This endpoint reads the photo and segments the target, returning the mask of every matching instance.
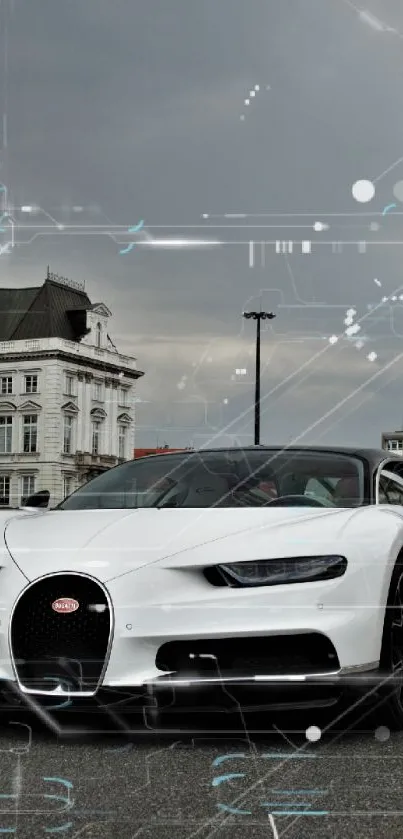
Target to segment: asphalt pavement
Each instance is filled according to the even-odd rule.
[[[267,714],[243,713],[187,714],[180,710],[157,721],[142,714],[124,719],[116,710],[111,714],[45,712],[40,720],[37,713],[8,712],[0,728],[0,834],[34,839],[53,835],[74,839],[194,839],[269,839],[325,839],[336,836],[345,839],[401,839],[403,832],[403,734],[392,733],[366,718],[353,728],[330,714],[320,717],[313,711],[268,719]]]

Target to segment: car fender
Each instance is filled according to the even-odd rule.
[[[396,507],[388,506],[379,510],[384,514],[384,518],[393,523],[393,527],[390,528],[392,538],[390,543],[385,545],[386,550],[388,548],[386,569],[385,570],[385,583],[382,594],[382,602],[386,609],[392,576],[399,557],[403,559],[403,507],[396,509]]]
[[[343,530],[342,539],[347,543],[356,543],[360,545],[360,553],[363,554],[366,562],[375,566],[376,573],[370,576],[379,588],[377,594],[379,606],[385,609],[388,597],[392,575],[399,555],[403,555],[403,507],[398,507],[391,505],[375,506],[356,509],[356,514],[347,521]]]

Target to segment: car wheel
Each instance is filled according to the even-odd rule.
[[[401,559],[396,565],[392,575],[385,615],[380,664],[380,671],[381,683],[377,693],[381,701],[377,708],[377,716],[382,723],[394,730],[403,730],[403,563]]]

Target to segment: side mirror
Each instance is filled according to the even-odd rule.
[[[42,490],[25,499],[21,506],[23,508],[48,508],[50,499],[50,492],[47,490]]]

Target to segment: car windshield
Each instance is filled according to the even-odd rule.
[[[274,502],[286,505],[310,505],[328,507],[354,507],[365,503],[363,463],[356,457],[331,453],[266,449],[258,451],[231,450],[216,452],[201,451],[190,454],[160,455],[127,462],[99,476],[80,488],[64,501],[57,509],[66,510],[161,508],[262,507]]]

